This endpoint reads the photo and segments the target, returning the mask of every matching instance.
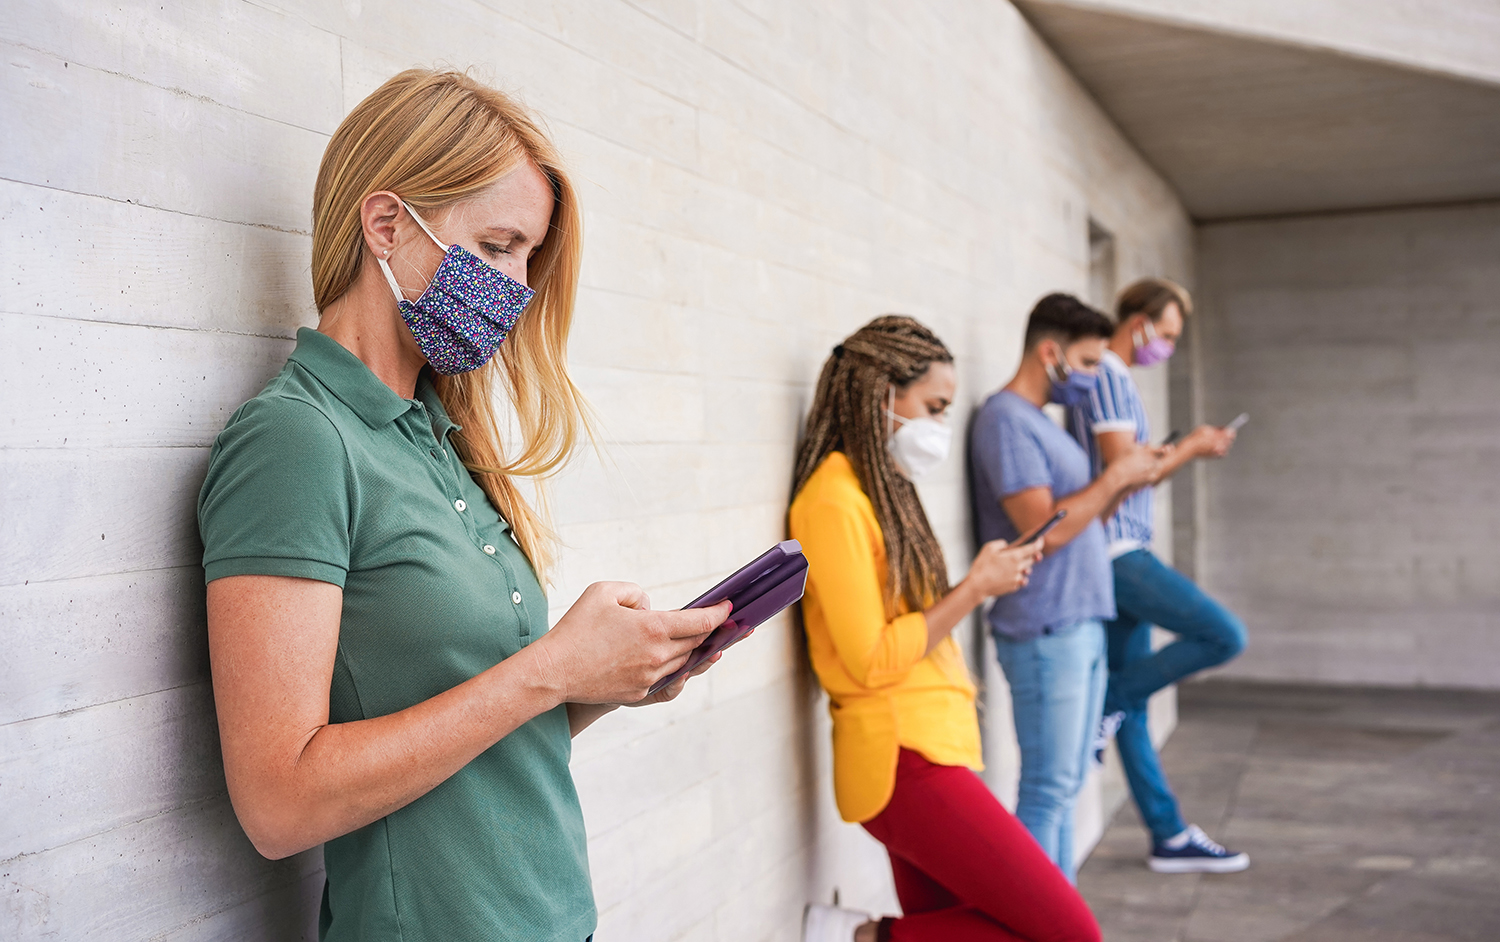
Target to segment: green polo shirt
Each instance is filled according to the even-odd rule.
[[[413,401],[397,396],[336,340],[303,328],[287,365],[259,394],[237,410],[214,443],[198,506],[207,580],[251,573],[309,578],[342,586],[343,608],[329,701],[331,723],[347,722],[395,713],[451,689],[517,652],[547,629],[545,595],[504,521],[457,458],[449,438],[454,426],[425,375]],[[569,770],[570,736],[566,710],[562,706],[525,723],[423,797],[371,824],[328,843],[320,938],[328,942],[583,941],[596,925],[581,809]]]

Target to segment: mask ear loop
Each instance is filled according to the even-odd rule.
[[[449,246],[439,240],[421,217],[398,197],[398,201],[439,248],[445,252],[448,250]]]
[[[1140,332],[1141,340],[1137,345],[1138,348],[1143,347],[1152,340],[1156,339],[1157,335],[1149,317],[1144,321],[1144,327]],[[1134,335],[1131,339],[1134,340]]]
[[[1058,347],[1059,359],[1058,364],[1045,364],[1045,369],[1048,377],[1051,382],[1060,384],[1065,382],[1071,370],[1066,364],[1065,354],[1061,346],[1055,341],[1051,341]]]
[[[399,305],[402,302],[406,300],[399,284],[391,271],[387,261],[384,257],[377,257],[377,263],[389,285]],[[421,217],[408,205],[404,201],[397,197],[399,203],[419,226],[445,254],[449,247],[439,240]]]

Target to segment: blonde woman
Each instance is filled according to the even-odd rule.
[[[526,114],[505,96],[460,74],[413,70],[395,76],[351,112],[327,146],[314,191],[313,276],[319,328],[301,330],[286,368],[234,415],[215,443],[200,501],[213,681],[229,792],[240,822],[260,853],[277,859],[324,843],[327,874],[319,938],[333,942],[587,939],[596,927],[582,816],[568,768],[571,736],[620,703],[636,703],[727,615],[727,607],[676,613],[654,613],[638,586],[592,585],[550,632],[542,584],[553,555],[546,519],[523,500],[514,479],[544,477],[568,459],[583,421],[581,400],[565,369],[565,349],[577,286],[581,243],[577,199],[553,147]],[[495,415],[500,393],[507,396],[521,434],[518,454],[503,453]],[[671,699],[681,682],[651,700]]]
[[[816,905],[807,908],[804,942],[1018,942],[1097,942],[1100,933],[1086,903],[1018,821],[1003,808],[973,771],[982,767],[974,688],[952,630],[986,598],[1013,592],[1025,584],[1042,545],[1009,546],[998,540],[983,545],[963,580],[950,588],[944,559],[912,482],[945,459],[952,434],[943,421],[957,387],[952,354],[932,332],[911,318],[886,315],[871,322],[838,345],[823,367],[798,455],[789,525],[810,563],[803,611],[812,663],[831,700],[835,797],[843,819],[860,824],[887,848],[903,917],[874,920],[862,913]]]

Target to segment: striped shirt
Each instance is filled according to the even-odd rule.
[[[1068,431],[1073,434],[1088,454],[1095,479],[1103,471],[1103,460],[1096,436],[1102,432],[1133,432],[1136,443],[1150,442],[1149,421],[1136,384],[1126,363],[1112,351],[1106,349],[1100,365],[1098,383],[1087,405],[1070,408],[1067,419]],[[1122,501],[1116,513],[1104,523],[1111,559],[1140,548],[1149,548],[1153,534],[1153,488],[1147,487],[1134,492]]]

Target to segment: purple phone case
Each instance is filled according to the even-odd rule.
[[[734,604],[729,619],[711,633],[691,654],[683,667],[656,682],[649,690],[653,694],[677,681],[714,655],[742,639],[756,627],[785,608],[801,599],[804,592],[808,565],[797,540],[788,540],[780,543],[709,590],[683,608],[709,607],[727,598]]]

